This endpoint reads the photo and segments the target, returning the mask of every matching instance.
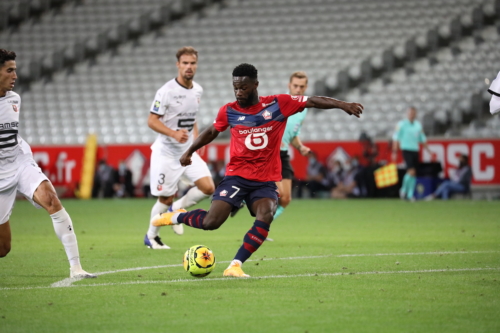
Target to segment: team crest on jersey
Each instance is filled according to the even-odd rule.
[[[160,101],[155,101],[154,105],[153,110],[157,112],[157,110],[158,112],[161,104],[161,103]]]
[[[14,111],[14,112],[18,112],[18,110],[17,105],[14,105],[13,103],[12,107]]]
[[[224,196],[225,197],[228,193],[228,191],[226,190],[224,190],[220,192],[220,196]]]
[[[245,116],[241,116],[236,120],[239,121],[243,121],[245,118]]]
[[[272,118],[272,116],[271,111],[270,113],[267,109],[262,115],[264,118],[264,119],[268,120]]]

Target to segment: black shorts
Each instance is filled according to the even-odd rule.
[[[290,160],[290,156],[289,156],[287,151],[280,151],[280,155],[282,166],[282,178],[285,179],[293,179],[294,173],[294,171],[291,165]]]
[[[402,152],[404,161],[405,161],[407,170],[408,169],[413,168],[417,168],[419,163],[419,152],[417,151],[413,151],[403,150]]]
[[[274,181],[262,182],[248,180],[238,176],[225,176],[223,180],[219,183],[213,195],[213,200],[219,200],[224,201],[230,204],[234,207],[240,207],[241,202],[245,200],[247,207],[253,217],[255,214],[251,209],[253,202],[263,198],[270,198],[278,202],[278,189]]]

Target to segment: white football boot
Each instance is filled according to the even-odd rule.
[[[93,274],[87,272],[82,269],[81,265],[75,265],[70,268],[70,278],[97,278],[97,275]]]

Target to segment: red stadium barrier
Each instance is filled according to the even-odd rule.
[[[463,154],[469,155],[473,174],[473,185],[500,185],[500,139],[433,139],[428,142],[430,148],[437,156],[443,167],[443,176],[445,176],[458,165],[458,155]],[[55,186],[66,190],[66,196],[70,196],[78,185],[81,175],[83,151],[83,146],[32,146],[34,157]],[[124,160],[133,173],[133,183],[137,186],[141,185],[149,169],[150,145],[109,145],[99,147],[97,160],[104,159],[113,167],[117,167],[120,161]],[[358,157],[362,161],[363,148],[358,141],[343,141],[339,142],[314,142],[306,143],[317,155],[319,160],[327,164],[329,160],[339,159],[344,160],[350,157]],[[221,160],[227,161],[229,157],[229,147],[228,142],[210,144],[202,155],[203,159],[212,161]],[[307,163],[307,158],[300,155],[297,151],[293,149],[291,159],[297,178],[305,178]],[[375,142],[379,152],[376,160],[380,162],[388,161],[391,151],[388,142]],[[430,161],[430,155],[425,151],[421,152],[422,161]]]

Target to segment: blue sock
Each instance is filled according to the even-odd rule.
[[[412,199],[414,196],[417,180],[415,176],[409,176],[407,191],[407,198]]]
[[[274,219],[278,218],[284,211],[285,209],[285,207],[283,207],[280,205],[278,205],[278,207],[274,215]]]
[[[208,212],[202,209],[196,209],[185,213],[181,213],[177,216],[177,220],[179,223],[183,223],[191,227],[199,229],[204,229],[203,226],[203,221]]]
[[[234,258],[235,260],[239,260],[243,263],[260,247],[267,237],[269,231],[270,225],[264,222],[256,219],[253,226],[244,237],[243,243]]]

